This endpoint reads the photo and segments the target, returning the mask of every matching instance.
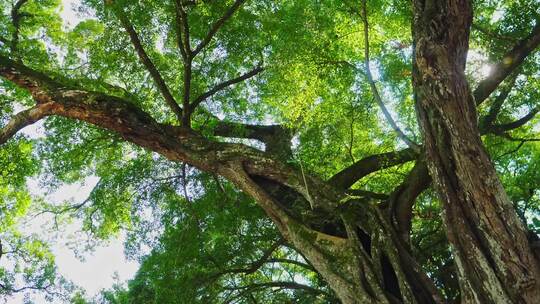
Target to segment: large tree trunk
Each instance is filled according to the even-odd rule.
[[[475,102],[464,74],[472,14],[471,2],[466,0],[430,1],[414,1],[414,16],[415,68],[414,83],[417,97],[416,104],[418,117],[423,133],[429,170],[444,207],[443,217],[457,266],[463,303],[540,303],[540,274],[539,265],[529,245],[525,228],[520,222],[489,158],[482,144],[477,124]]]

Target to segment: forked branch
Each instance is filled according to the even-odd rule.
[[[509,123],[492,125],[487,128],[486,132],[489,133],[499,134],[513,130],[518,128],[524,125],[535,117],[538,112],[540,112],[540,106],[538,106],[530,110],[527,114],[522,117],[521,118]]]

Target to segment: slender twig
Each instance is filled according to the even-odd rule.
[[[209,97],[226,88],[230,86],[238,83],[248,79],[258,74],[264,70],[264,67],[258,66],[250,71],[237,77],[223,82],[218,84],[209,90],[198,97],[191,103],[190,108],[192,112],[198,105]]]
[[[199,44],[194,48],[193,55],[195,56],[211,41],[214,36],[218,31],[226,22],[239,8],[246,0],[236,0],[232,6],[213,24],[207,34]]]
[[[383,114],[390,125],[397,135],[402,140],[411,148],[416,152],[419,153],[420,149],[419,145],[415,143],[405,135],[405,134],[399,127],[388,110],[383,102],[373,78],[370,67],[369,39],[369,27],[367,15],[367,0],[362,0],[362,16],[364,28],[364,39],[365,47],[364,49],[365,61],[364,61],[366,77],[369,83],[373,95]]]
[[[511,36],[498,33],[489,30],[477,24],[473,23],[471,27],[486,36],[500,40],[512,42],[516,42],[519,40],[514,37],[511,37]]]

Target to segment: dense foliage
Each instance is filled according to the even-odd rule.
[[[367,1],[367,19],[362,16],[361,1],[258,0],[238,1],[171,1],[83,0],[78,6],[81,21],[68,27],[60,16],[62,4],[59,0],[1,0],[0,5],[0,67],[18,64],[47,75],[58,83],[129,100],[130,104],[150,114],[159,123],[177,126],[186,121],[186,108],[193,110],[188,119],[191,129],[215,143],[241,143],[268,152],[273,143],[251,129],[252,125],[277,126],[291,144],[290,151],[276,144],[275,158],[300,172],[307,189],[306,174],[326,180],[357,162],[392,151],[406,151],[397,159],[389,155],[376,170],[368,171],[353,182],[350,192],[376,202],[389,200],[407,186],[409,174],[422,160],[408,148],[405,138],[421,145],[422,137],[416,118],[412,80],[413,38],[410,29],[413,16],[410,1]],[[46,295],[47,299],[79,303],[339,303],[338,297],[298,247],[286,240],[254,198],[219,173],[175,160],[173,156],[157,153],[130,139],[128,135],[62,115],[50,116],[41,121],[43,132],[19,133],[8,140],[1,133],[0,164],[0,297],[22,293]],[[537,115],[540,110],[540,55],[532,52],[477,110],[482,139],[520,219],[533,237],[540,232],[540,127]],[[117,284],[93,299],[58,275],[50,245],[56,238],[40,239],[31,224],[37,218],[45,219],[43,228],[55,235],[68,223],[80,223],[81,239],[74,245],[81,253],[108,239],[126,234],[126,256],[142,263],[135,277],[125,285]],[[495,1],[474,1],[474,14],[466,74],[473,88],[492,71],[510,48],[540,26],[539,3],[533,0]],[[430,187],[413,198],[409,251],[449,302],[460,298],[455,266],[441,217],[441,201]],[[0,81],[0,120],[5,128],[19,111],[33,107],[36,95],[5,75]],[[99,180],[84,202],[52,202],[29,191],[28,180],[36,180],[50,192],[65,184],[84,182],[89,176]],[[291,202],[286,211],[334,236],[344,235],[341,227],[318,221],[306,202],[298,202],[294,193],[287,193],[282,200]],[[369,60],[367,69],[365,25],[369,19]],[[196,55],[186,60],[185,38]],[[171,100],[183,109],[181,116],[170,106]],[[396,122],[395,128],[382,111],[387,111]]]

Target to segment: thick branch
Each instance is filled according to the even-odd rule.
[[[386,107],[380,95],[373,78],[370,67],[369,40],[369,27],[367,16],[367,7],[366,0],[362,0],[362,16],[364,28],[364,38],[365,48],[364,47],[365,62],[364,63],[366,76],[373,94],[374,98],[379,106],[389,124],[396,133],[400,139],[404,141],[408,146],[417,152],[421,151],[420,150],[419,146],[405,135],[405,134],[399,127]]]
[[[473,93],[477,105],[478,105],[485,101],[492,92],[497,88],[500,83],[518,67],[519,67],[526,57],[532,53],[540,44],[540,23],[537,23],[530,35],[524,39],[519,41],[512,49],[503,56],[502,61],[496,64],[493,68],[490,76],[480,82]]]
[[[211,41],[214,36],[218,31],[226,22],[239,8],[246,0],[235,0],[234,4],[211,26],[210,30],[200,43],[196,47],[193,52],[193,56],[195,56]]]
[[[218,84],[211,89],[204,93],[198,97],[191,103],[190,108],[193,111],[198,105],[209,97],[226,88],[230,86],[238,83],[248,79],[262,72],[264,68],[258,65],[257,67],[250,71],[237,77],[223,82]]]
[[[0,130],[0,145],[4,144],[8,140],[13,136],[20,130],[25,127],[32,124],[46,116],[51,115],[55,104],[51,102],[43,104],[39,104],[34,107],[20,112],[13,116],[9,122]]]
[[[291,142],[292,136],[292,131],[289,129],[281,125],[260,125],[244,124],[236,122],[227,122],[219,119],[214,130],[214,135],[223,137],[238,138],[246,138],[258,140],[265,144],[265,151],[277,157],[281,160],[289,160],[292,156]]]
[[[360,160],[339,172],[329,179],[329,182],[340,189],[346,189],[352,186],[356,181],[373,172],[393,166],[413,160],[418,156],[411,148],[408,148],[403,150],[395,152],[390,152],[379,154],[369,156]]]
[[[139,38],[135,30],[125,14],[121,10],[120,8],[113,8],[114,12],[121,22],[124,28],[127,32],[134,47],[140,60],[150,74],[154,81],[158,89],[164,98],[167,104],[179,119],[183,118],[182,117],[182,110],[170,92],[170,91],[164,80],[154,64],[147,54],[143,47]]]

